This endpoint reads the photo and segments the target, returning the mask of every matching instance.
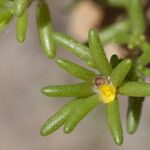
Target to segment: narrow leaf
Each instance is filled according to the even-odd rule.
[[[110,103],[105,105],[106,107],[106,116],[109,128],[112,136],[116,144],[121,145],[123,142],[123,133],[121,119],[120,117],[119,104],[117,97],[113,102]]]
[[[8,19],[12,18],[12,12],[14,4],[13,2],[7,2],[7,3],[1,6],[0,7],[0,22],[3,22],[5,20],[10,20]]]
[[[112,73],[110,77],[113,84],[113,85],[117,87],[121,85],[123,82],[127,74],[132,66],[132,60],[130,59],[124,59],[123,61],[118,64],[116,68],[112,71]]]
[[[48,119],[44,124],[41,129],[40,132],[42,136],[46,136],[51,134],[58,129],[63,125],[65,121],[76,107],[79,106],[80,102],[81,104],[82,99],[75,99],[64,106],[57,112]]]
[[[143,34],[145,30],[145,24],[143,10],[142,5],[143,7],[142,3],[142,0],[131,0],[130,3],[129,2],[127,9],[128,7],[128,11],[130,19],[132,32],[131,37],[129,41],[129,48],[131,48],[131,49],[141,45],[141,42],[143,42],[145,38],[144,38]]]
[[[148,83],[132,82],[127,82],[125,83],[121,86],[118,88],[118,93],[122,95],[125,95],[135,97],[139,97],[150,96],[150,84]]]
[[[16,27],[16,32],[17,40],[20,42],[24,42],[26,38],[26,35],[28,23],[28,14],[26,10],[25,12],[21,17],[17,18]]]
[[[91,83],[87,83],[83,82],[85,83],[74,84],[66,85],[50,86],[45,87],[41,89],[41,92],[46,95],[48,96],[59,97],[83,97],[88,96],[94,94],[93,89],[91,88],[93,88]]]
[[[62,68],[71,74],[83,80],[88,81],[93,81],[96,77],[97,76],[96,73],[93,72],[87,69],[86,69],[83,67],[79,65],[65,59],[61,58],[57,58],[56,63]]]
[[[17,17],[21,17],[24,13],[27,8],[30,4],[32,0],[15,0],[15,13]]]
[[[40,1],[37,6],[36,14],[37,22],[38,33],[41,46],[45,53],[48,58],[52,58],[55,57],[56,53],[56,44],[54,43],[52,37],[51,39],[51,35],[53,31],[53,29],[52,22],[49,10],[47,4],[46,5],[45,1]]]
[[[135,133],[135,132],[137,129],[139,125],[141,115],[143,100],[144,102],[144,97],[129,97],[128,102],[128,107],[126,117],[127,130],[129,134],[131,134]],[[137,63],[134,69],[134,66],[132,69],[134,73],[131,77],[131,80],[141,82],[143,83],[144,81],[144,79],[142,75],[140,75],[138,70],[137,70],[140,64],[137,65]]]
[[[142,0],[131,0],[128,6],[128,10],[130,18],[131,23],[132,31],[134,35],[139,35],[143,33],[145,28],[145,24],[142,6]]]
[[[128,133],[131,134],[135,133],[136,129],[137,130],[139,123],[141,115],[142,106],[144,98],[145,97],[129,97],[128,105],[127,116],[126,115],[127,129]]]
[[[122,21],[118,23],[116,23],[108,27],[107,27],[99,33],[100,38],[102,42],[103,43],[107,43],[111,41],[118,42],[116,43],[120,42],[118,43],[122,42],[122,40],[124,41],[122,37],[124,37],[127,35],[125,34],[129,32],[131,28],[131,24],[129,20],[124,20],[126,21]],[[118,41],[118,37],[119,37],[121,38],[122,39]]]
[[[143,66],[148,64],[149,62],[150,64],[150,56],[149,58],[150,54],[150,51],[149,50],[144,52],[143,53],[139,58],[138,56],[138,63],[142,64]]]
[[[64,125],[64,132],[67,134],[71,132],[85,116],[100,103],[99,97],[96,93],[95,95],[93,95],[89,97],[83,99],[79,106],[75,108],[75,109],[67,119]]]
[[[92,59],[91,53],[89,48],[86,46],[75,40],[69,36],[62,33],[56,32],[53,33],[53,38],[56,43],[57,44],[61,46],[68,51],[74,54],[78,57],[84,61],[90,66],[94,66]]]
[[[150,45],[147,41],[143,41],[140,45],[141,50],[144,52],[149,51],[150,47]]]
[[[92,53],[93,60],[97,68],[101,74],[105,76],[109,76],[111,73],[112,69],[109,63],[104,50],[98,34],[96,31],[97,30],[92,29],[90,30],[89,31],[89,46],[91,50],[91,55]]]
[[[118,65],[119,61],[119,59],[117,55],[113,54],[111,57],[110,62],[111,66],[113,69]]]
[[[0,32],[2,32],[5,28],[8,25],[12,18],[12,13],[9,11],[5,14],[5,16],[4,15],[2,20],[0,19]],[[0,15],[2,15],[0,14]],[[0,17],[1,17],[1,16]]]

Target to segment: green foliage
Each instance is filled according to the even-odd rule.
[[[150,96],[150,84],[148,83],[133,82],[130,81],[125,83],[120,87],[118,88],[118,92],[122,95],[132,96],[135,97],[139,97]]]
[[[135,46],[139,46],[144,39],[143,33],[144,33],[145,28],[145,24],[142,11],[142,1],[140,0],[132,0],[128,5],[128,11],[131,23],[132,32],[129,44],[129,48],[132,48],[130,49],[137,47]]]
[[[74,109],[78,107],[83,99],[79,98],[81,99],[76,99],[70,102],[64,106],[57,112],[47,120],[45,124],[43,125],[40,131],[41,135],[46,136],[53,133],[53,132],[61,127],[65,122],[65,121],[73,111]]]
[[[41,92],[46,95],[48,96],[63,97],[83,97],[88,96],[94,94],[94,93],[92,89],[92,85],[93,84],[89,83],[83,82],[85,83],[74,84],[68,85],[48,86],[41,89]]]
[[[28,24],[28,13],[25,11],[23,15],[21,17],[17,18],[16,29],[16,33],[17,39],[20,43],[21,42],[25,41],[26,37],[27,28]]]
[[[145,97],[129,97],[129,104],[127,112],[126,121],[127,119],[126,123],[127,121],[127,129],[128,133],[132,134],[135,133],[136,129],[137,130],[139,123],[141,114],[142,106],[144,98]]]
[[[76,77],[88,82],[90,82],[94,81],[94,80],[96,77],[97,76],[96,73],[93,72],[87,69],[86,69],[83,67],[79,65],[65,59],[61,58],[57,58],[56,61],[56,62],[58,65],[69,73],[75,76]]]
[[[57,46],[60,46],[69,52],[80,58],[82,60],[89,66],[96,70],[95,72],[81,66],[63,58],[56,58],[57,65],[72,75],[85,81],[77,84],[46,86],[41,89],[42,93],[50,97],[75,97],[75,99],[64,106],[48,119],[46,123],[42,127],[40,132],[42,136],[46,136],[51,134],[63,125],[64,125],[64,132],[68,133],[72,132],[82,119],[101,102],[104,102],[101,95],[105,92],[107,99],[112,90],[106,88],[105,91],[100,91],[99,87],[104,84],[114,87],[116,91],[114,97],[113,101],[105,104],[107,123],[112,136],[116,144],[121,145],[123,142],[123,133],[119,108],[119,101],[117,97],[120,94],[128,97],[128,106],[126,120],[127,130],[129,134],[133,134],[137,130],[140,120],[143,101],[146,96],[150,96],[150,83],[146,83],[144,80],[144,76],[150,76],[150,70],[148,66],[150,62],[150,45],[146,40],[144,33],[146,29],[143,12],[142,0],[95,0],[95,1],[110,7],[110,6],[122,8],[126,11],[127,17],[123,20],[117,23],[115,23],[105,28],[101,32],[97,32],[94,28],[89,30],[88,39],[89,46],[87,46],[67,35],[63,33],[55,31],[53,27],[49,9],[46,2],[43,0],[39,0],[36,9],[36,20],[40,44],[45,53],[48,58],[54,58],[56,54],[56,50]],[[33,1],[31,0],[0,0],[0,31],[3,31],[7,26],[13,17],[15,15],[17,19],[16,26],[16,35],[19,42],[24,42],[26,38],[28,19],[28,8]],[[128,56],[131,58],[118,58],[118,56],[113,54],[109,62],[106,56],[104,48],[104,44],[108,43],[113,42],[128,47]]]
[[[82,119],[93,109],[100,103],[99,98],[96,94],[94,95],[93,95],[81,101],[80,105],[77,107],[67,119],[64,125],[64,132],[68,134],[69,133],[73,131],[73,130]]]
[[[93,29],[89,30],[89,46],[91,50],[91,52],[92,58],[94,62],[97,67],[97,68],[101,74],[105,76],[109,76],[111,73],[112,69],[110,64],[109,63],[103,48],[103,46],[100,40],[100,38],[97,32]]]
[[[52,58],[55,57],[56,51],[56,45],[53,41],[51,37],[52,36],[50,36],[53,31],[53,28],[51,18],[47,4],[43,1],[40,1],[37,6],[36,15],[37,21],[37,25],[39,37],[42,49],[43,49],[45,53],[48,58]]]
[[[112,135],[116,144],[121,145],[123,141],[123,133],[121,121],[120,117],[119,104],[118,99],[117,97],[114,101],[106,105],[106,116],[108,124],[109,127]]]
[[[111,74],[111,76],[110,77],[112,82],[114,86],[118,87],[119,86],[123,83],[124,80],[132,65],[132,60],[130,59],[124,59],[123,61],[118,64],[116,68],[115,68]]]
[[[120,61],[117,55],[113,54],[110,59],[110,63],[112,68],[114,69],[116,67]]]
[[[15,10],[14,10],[17,17],[21,17],[25,12],[32,0],[14,0],[15,4]]]
[[[89,48],[86,46],[75,40],[69,36],[62,33],[56,32],[55,31],[52,35],[54,42],[58,45],[59,45],[68,51],[74,54],[80,58],[80,59],[84,61],[90,66],[92,66],[93,65],[91,53]]]
[[[131,28],[131,24],[129,20],[123,20],[123,21],[116,23],[108,27],[107,27],[100,32],[99,35],[103,44],[110,42],[110,41],[121,44],[126,44],[128,40],[128,34],[126,33],[130,32]]]

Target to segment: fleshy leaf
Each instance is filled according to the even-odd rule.
[[[131,134],[135,133],[136,129],[137,130],[139,123],[141,114],[142,106],[144,98],[145,97],[129,97],[128,107],[126,120],[127,124],[127,130],[129,134]]]
[[[129,48],[131,48],[131,49],[135,47],[135,46],[139,46],[142,41],[144,41],[144,37],[143,35],[145,28],[145,24],[143,12],[142,7],[142,0],[131,0],[128,6],[128,10],[131,24],[132,32],[131,37],[129,41]]]
[[[113,85],[117,87],[121,85],[123,82],[127,74],[132,66],[132,60],[130,59],[124,59],[124,60],[117,65],[117,66],[112,72],[110,77],[113,84]]]
[[[48,96],[59,97],[84,97],[94,94],[94,92],[92,88],[93,88],[92,85],[92,83],[88,83],[84,82],[85,83],[74,84],[64,85],[52,86],[48,86],[41,89],[41,92],[44,94]]]
[[[150,96],[150,84],[148,83],[132,82],[133,81],[129,82],[131,81],[124,83],[123,85],[118,88],[118,93],[122,95],[125,95],[135,97],[139,97]]]
[[[41,129],[40,132],[42,136],[46,136],[51,134],[58,129],[63,125],[65,121],[69,116],[76,107],[77,109],[77,105],[78,107],[80,103],[81,103],[82,99],[75,99],[64,106],[57,112],[48,119],[44,124]]]
[[[68,134],[68,133],[72,132],[72,131],[85,116],[100,103],[100,102],[99,98],[97,94],[96,94],[94,95],[93,95],[89,97],[83,99],[79,106],[75,108],[75,109],[67,119],[64,125],[64,132]]]
[[[0,13],[0,32],[2,32],[9,23],[12,18],[12,13],[9,11],[7,11],[2,17]]]
[[[20,42],[24,42],[26,38],[27,27],[28,25],[28,14],[26,10],[25,12],[22,16],[17,18],[16,27],[16,32],[17,40]]]
[[[51,35],[53,31],[52,21],[51,18],[49,10],[47,5],[44,0],[42,1],[40,1],[37,6],[36,13],[37,23],[38,33],[40,41],[40,44],[45,53],[48,58],[52,58],[55,57],[56,53],[56,45],[53,40],[51,36]]]
[[[21,17],[25,12],[25,11],[28,7],[30,4],[32,0],[14,0],[15,2],[15,13],[17,17]]]
[[[93,72],[79,65],[65,59],[61,58],[57,58],[56,63],[62,68],[71,74],[83,80],[88,81],[93,81],[96,77],[97,75]]]
[[[150,54],[150,51],[149,50],[144,52],[143,53],[139,58],[138,56],[138,63],[139,63],[143,65],[148,65],[146,64],[150,63],[150,56],[149,58]]]
[[[89,46],[91,50],[91,55],[92,53],[93,60],[97,68],[101,74],[105,76],[109,76],[111,74],[112,70],[112,69],[107,58],[104,50],[99,36],[95,29],[90,29],[89,32],[89,36],[88,34],[89,40]]]
[[[68,51],[74,54],[84,61],[90,66],[94,66],[92,59],[91,53],[89,48],[86,46],[75,40],[69,36],[62,33],[56,32],[53,33],[53,38],[56,44],[60,45],[61,46]]]
[[[123,133],[121,120],[120,116],[119,103],[118,99],[117,98],[112,102],[110,103],[105,105],[106,107],[106,116],[109,128],[112,136],[116,144],[121,145],[123,142]]]
[[[118,23],[112,25],[108,27],[107,27],[99,33],[100,38],[102,42],[103,43],[107,43],[111,41],[111,42],[115,42],[121,44],[123,44],[127,42],[129,40],[125,37],[128,37],[127,34],[130,30],[131,29],[131,25],[129,20],[124,20],[126,21],[122,21]]]
[[[119,61],[119,59],[117,55],[113,54],[111,57],[110,62],[111,66],[113,69],[118,65]]]

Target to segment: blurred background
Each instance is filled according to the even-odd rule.
[[[65,98],[50,98],[45,96],[40,93],[40,88],[47,85],[74,83],[80,82],[79,81],[61,69],[55,64],[55,60],[48,60],[44,55],[39,45],[39,41],[37,37],[37,31],[35,21],[35,14],[36,0],[30,8],[29,25],[26,43],[20,44],[16,41],[15,34],[15,18],[10,24],[8,28],[0,34],[0,150],[78,150],[125,150],[129,149],[136,150],[149,150],[150,144],[150,107],[149,98],[146,98],[144,103],[141,121],[138,131],[132,136],[127,134],[125,124],[125,118],[127,106],[127,98],[120,97],[121,112],[124,131],[124,144],[120,146],[115,145],[109,132],[107,126],[104,111],[104,106],[100,105],[89,114],[78,126],[71,134],[67,135],[63,133],[62,128],[57,131],[53,134],[47,137],[40,136],[39,131],[42,124],[55,112],[63,105],[71,99]],[[71,0],[47,0],[50,8],[54,26],[57,31],[69,34],[73,37],[83,42],[87,40],[88,29],[92,27],[102,29],[104,20],[106,25],[111,22],[113,17],[116,20],[121,17],[116,17],[119,12],[119,14],[123,11],[114,8],[106,9],[100,5],[97,5],[93,2],[89,0],[85,0],[73,6],[69,4]],[[110,57],[112,53],[116,53],[121,57],[127,54],[125,50],[114,44],[110,43],[105,46],[108,58]],[[57,55],[68,59],[86,66],[84,63],[74,56],[58,47]],[[111,13],[111,17],[107,16]]]

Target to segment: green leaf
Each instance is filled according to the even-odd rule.
[[[123,82],[127,74],[132,66],[132,60],[130,59],[124,59],[123,61],[118,64],[116,68],[112,71],[112,73],[110,77],[112,82],[115,87],[116,87],[120,86]]]
[[[73,131],[73,130],[84,117],[93,109],[100,103],[99,96],[96,94],[89,97],[85,98],[84,98],[78,107],[76,107],[69,117],[67,119],[64,125],[64,132],[67,134]]]
[[[150,69],[149,68],[145,68],[143,71],[143,74],[146,76],[150,76]]]
[[[69,36],[62,33],[56,32],[53,33],[53,38],[56,44],[60,45],[61,46],[68,51],[74,54],[78,57],[84,61],[90,66],[94,66],[92,59],[91,53],[89,48],[86,46],[75,40]]]
[[[143,33],[145,29],[145,24],[143,12],[142,5],[142,0],[131,0],[129,4],[128,2],[128,8],[130,20],[131,21],[132,31],[134,35],[138,35],[143,34]]]
[[[64,124],[66,119],[67,119],[74,109],[78,107],[82,100],[83,99],[76,99],[72,101],[67,104],[60,109],[60,110],[50,117],[42,127],[40,131],[40,133],[42,136],[46,136],[51,134],[58,129]]]
[[[93,81],[96,77],[97,75],[93,72],[87,69],[86,69],[83,67],[79,65],[65,59],[61,58],[57,58],[56,61],[57,64],[62,68],[71,74],[83,80],[88,81]]]
[[[122,95],[125,95],[135,97],[141,97],[150,96],[150,84],[148,83],[132,82],[129,81],[129,82],[124,83],[123,85],[118,88],[118,93]]]
[[[138,58],[138,63],[142,64],[143,66],[148,64],[150,61],[150,56],[149,58],[150,54],[150,51],[147,51],[143,52],[143,54],[139,57]]]
[[[112,70],[112,69],[107,58],[101,42],[98,34],[95,29],[90,29],[89,32],[89,46],[91,50],[91,55],[92,53],[93,60],[97,68],[101,74],[105,76],[109,76],[111,74]]]
[[[10,20],[11,17],[12,19],[12,12],[14,4],[15,3],[8,1],[10,2],[5,3],[4,5],[0,6],[0,23],[5,21],[6,20]]]
[[[5,4],[8,0],[1,0],[0,3],[0,7]]]
[[[110,62],[111,66],[113,69],[118,65],[119,61],[119,59],[117,55],[115,54],[114,53],[111,57]]]
[[[144,42],[144,38],[143,34],[145,29],[145,24],[143,12],[142,5],[142,0],[131,0],[129,4],[128,2],[128,10],[131,23],[132,32],[131,37],[129,41],[129,48],[131,48],[131,49],[135,47],[140,45],[143,40]]]
[[[40,41],[41,46],[45,53],[48,58],[52,58],[55,57],[56,53],[56,45],[53,40],[51,36],[51,35],[53,31],[52,21],[51,18],[47,4],[46,5],[45,1],[40,1],[37,6],[36,14],[37,22],[38,33]]]
[[[93,88],[91,83],[89,83],[83,82],[85,83],[74,84],[64,85],[52,86],[48,86],[41,89],[41,92],[46,95],[48,96],[59,97],[84,97],[94,94],[94,92],[92,88]]]
[[[113,102],[110,103],[105,105],[106,107],[106,116],[109,128],[112,136],[116,144],[121,145],[123,142],[123,133],[121,119],[120,117],[119,104],[117,97]]]
[[[12,13],[10,11],[7,11],[4,15],[4,16],[1,16],[1,14],[0,14],[0,32],[2,32],[9,23],[12,18]],[[3,17],[1,18],[1,17]],[[3,18],[3,19],[2,18]],[[2,19],[2,20],[1,20]]]
[[[24,42],[26,38],[26,35],[28,23],[28,14],[26,10],[25,12],[21,17],[17,18],[16,27],[16,32],[17,40],[20,42]]]
[[[143,41],[140,45],[141,50],[144,52],[149,51],[150,47],[150,45],[147,41]]]
[[[127,130],[129,134],[131,134],[135,133],[136,129],[137,130],[139,123],[141,114],[142,106],[144,98],[145,97],[129,97],[127,114],[126,118],[127,126]]]
[[[110,26],[105,28],[104,30],[100,31],[99,35],[102,42],[103,43],[114,42],[122,44],[125,43],[126,45],[126,41],[127,41],[129,40],[125,38],[129,36],[125,35],[131,30],[131,24],[129,20],[124,20],[126,21],[122,21],[118,23],[116,23]]]
[[[21,17],[25,12],[25,11],[28,7],[30,4],[32,0],[14,0],[15,2],[15,13],[17,17]]]

